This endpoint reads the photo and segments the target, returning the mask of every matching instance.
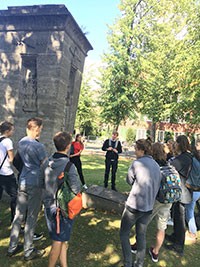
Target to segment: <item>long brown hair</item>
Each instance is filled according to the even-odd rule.
[[[158,143],[154,143],[152,146],[153,150],[153,154],[152,156],[154,160],[159,161],[166,161],[166,158],[163,146],[162,144],[157,142]]]
[[[188,139],[185,135],[181,135],[177,137],[176,141],[178,144],[178,149],[181,153],[185,152],[189,150],[190,152],[190,145]]]
[[[75,138],[75,142],[79,142],[82,146],[83,144],[83,142],[82,141],[78,141],[78,137],[82,135],[81,134],[77,134]]]
[[[150,140],[146,139],[140,139],[136,141],[136,145],[138,150],[142,150],[144,151],[144,155],[152,155],[152,144]]]

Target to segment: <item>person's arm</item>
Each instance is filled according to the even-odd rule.
[[[8,156],[10,163],[12,163],[14,158],[13,145],[12,140],[8,138],[4,138],[6,139],[3,139],[3,146],[6,148]]]
[[[106,139],[103,144],[102,149],[103,151],[107,151],[108,145],[108,141]]]
[[[131,187],[134,183],[136,178],[135,173],[134,164],[132,163],[128,170],[126,181]]]
[[[38,152],[39,154],[40,164],[40,168],[43,164],[48,158],[46,154],[45,148],[44,145],[40,145],[42,146],[40,147]]]
[[[14,154],[13,150],[14,149],[10,150],[7,151],[10,163],[12,163],[14,158]]]
[[[80,155],[81,152],[79,151],[78,153],[74,154],[73,154],[69,156],[70,158]]]
[[[78,194],[80,192],[81,188],[81,187],[78,176],[76,169],[74,164],[72,164],[69,170],[68,175],[69,173],[68,178],[69,178],[68,181],[69,185],[71,189],[74,194]]]
[[[122,149],[121,142],[119,141],[117,149],[118,151],[118,153],[122,153]]]

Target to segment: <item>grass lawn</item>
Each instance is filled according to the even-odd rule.
[[[119,232],[121,215],[103,211],[99,211],[92,209],[87,210],[82,210],[81,213],[74,221],[73,229],[71,239],[69,244],[68,259],[68,267],[90,267],[113,266],[120,267],[123,265],[122,260],[122,255],[119,237]],[[37,224],[36,232],[43,232],[44,236],[42,240],[34,242],[36,247],[46,249],[46,253],[42,259],[26,262],[23,261],[23,251],[10,259],[6,255],[9,239],[9,235],[10,229],[9,225],[10,215],[10,211],[8,207],[8,203],[1,201],[1,208],[0,219],[2,222],[0,226],[0,267],[11,267],[34,266],[43,267],[48,266],[48,255],[52,241],[49,238],[43,211],[40,213]],[[186,266],[196,267],[200,266],[200,255],[199,251],[200,247],[200,240],[195,244],[186,244],[185,249],[185,256],[181,258],[177,257],[173,252],[169,252],[163,248],[161,249],[158,263],[153,263],[146,252],[144,267],[157,266],[173,267]],[[82,157],[83,169],[87,185],[96,184],[102,186],[103,184],[104,170],[104,157],[84,155]],[[125,181],[128,168],[131,162],[131,160],[120,159],[117,174],[117,189],[121,192],[126,192],[130,189]],[[154,221],[148,226],[147,241],[147,247],[151,246],[157,229]],[[135,231],[133,227],[130,240],[135,241]],[[172,228],[170,225],[167,230],[168,234],[172,231]],[[20,242],[23,242],[23,235],[20,235]],[[135,257],[133,254],[133,261]]]

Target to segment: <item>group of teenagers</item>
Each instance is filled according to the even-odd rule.
[[[87,189],[82,172],[82,168],[80,158],[83,148],[83,144],[79,135],[76,136],[76,140],[72,142],[72,136],[70,133],[61,131],[56,133],[53,138],[56,151],[53,155],[47,157],[45,146],[39,142],[43,126],[43,119],[35,117],[28,120],[26,126],[26,136],[19,141],[17,150],[14,156],[13,145],[11,138],[14,132],[14,126],[12,123],[5,121],[0,126],[0,197],[2,197],[3,189],[10,196],[11,200],[10,204],[11,210],[11,225],[10,240],[7,253],[7,257],[12,257],[24,249],[24,260],[29,261],[41,257],[45,254],[45,250],[39,250],[34,247],[33,242],[39,236],[34,233],[38,215],[43,203],[45,208],[45,216],[50,237],[53,241],[49,256],[49,267],[55,266],[58,259],[62,267],[67,267],[67,241],[69,241],[72,229],[73,220],[63,215],[57,206],[56,199],[56,195],[58,184],[58,178],[63,172],[70,161],[75,164],[70,164],[68,171],[68,182],[71,190],[76,196],[81,190],[81,186],[79,180],[78,173],[84,189]],[[24,242],[23,246],[18,241],[20,233],[23,229],[24,235]],[[18,171],[18,177],[16,178],[13,171],[12,164]]]
[[[42,119],[36,117],[28,120],[26,127],[26,136],[19,141],[17,151],[14,157],[12,140],[10,138],[14,132],[14,125],[9,122],[5,122],[0,125],[0,195],[4,189],[11,198],[11,225],[10,240],[7,254],[10,258],[21,251],[22,247],[18,242],[22,224],[24,223],[24,260],[29,261],[43,256],[46,251],[35,249],[33,244],[34,232],[38,214],[43,203],[48,230],[53,241],[49,256],[49,267],[55,266],[58,259],[62,267],[67,267],[67,249],[72,229],[73,220],[66,217],[57,209],[56,197],[58,177],[65,169],[69,161],[73,162],[68,171],[68,183],[74,194],[78,194],[81,190],[78,173],[84,190],[88,189],[83,176],[80,156],[84,147],[79,134],[73,143],[71,133],[60,131],[54,135],[53,140],[56,150],[53,155],[47,157],[44,145],[39,142],[43,124]],[[196,240],[197,236],[197,231],[194,218],[194,206],[200,196],[200,192],[193,192],[185,186],[188,171],[191,165],[193,156],[200,160],[200,156],[195,148],[191,149],[187,136],[179,135],[174,143],[171,139],[165,146],[160,143],[152,143],[151,139],[140,139],[136,141],[135,148],[136,158],[128,169],[127,183],[131,186],[122,216],[120,230],[120,239],[122,247],[124,267],[143,267],[146,249],[146,233],[148,224],[156,215],[157,219],[157,231],[155,244],[148,249],[153,262],[157,262],[160,249],[165,239],[167,240],[165,247],[176,252],[178,256],[183,256],[187,220],[188,224],[188,236]],[[173,203],[160,203],[156,198],[160,187],[162,176],[159,168],[170,163],[174,166],[180,175],[182,192],[180,201]],[[103,145],[102,150],[106,152],[104,186],[108,187],[109,173],[112,166],[111,189],[116,191],[115,181],[118,162],[118,154],[122,152],[121,142],[117,140],[118,132],[114,131],[111,138],[106,140]],[[165,235],[170,212],[173,219],[173,235]],[[135,224],[136,234],[136,243],[130,245],[130,232]],[[11,166],[12,162],[19,172],[17,180]],[[132,262],[132,253],[136,254],[135,263]]]
[[[146,233],[149,222],[155,217],[157,218],[157,231],[155,243],[149,249],[149,254],[153,262],[158,262],[159,251],[164,241],[164,246],[167,250],[174,251],[177,256],[183,256],[184,250],[185,237],[195,243],[197,236],[197,229],[194,216],[194,211],[196,202],[200,197],[200,192],[194,192],[186,187],[186,180],[191,169],[193,157],[200,161],[200,156],[196,147],[190,145],[188,138],[184,135],[179,135],[174,143],[172,139],[166,144],[156,143],[152,143],[151,139],[141,139],[136,142],[135,146],[136,160],[132,162],[127,175],[127,183],[132,187],[127,200],[122,216],[120,231],[120,238],[122,247],[124,262],[124,267],[139,267],[143,266],[146,249]],[[181,197],[179,201],[173,203],[160,203],[157,199],[162,178],[160,168],[169,164],[174,166],[180,177]],[[173,220],[173,233],[170,235],[165,234],[170,213]],[[136,240],[135,244],[130,244],[129,236],[132,228],[135,224]],[[136,258],[134,264],[132,262],[132,253],[136,254]],[[188,229],[186,232],[186,221],[188,224]]]

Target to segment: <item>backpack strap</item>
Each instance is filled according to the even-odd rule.
[[[109,139],[109,147],[111,147],[111,139]]]
[[[66,166],[64,170],[64,172],[69,172],[70,167],[74,164],[73,163],[69,161]]]
[[[117,149],[118,144],[118,140],[116,140],[115,145],[115,149]]]
[[[4,140],[4,139],[7,137],[4,136],[0,137],[0,142]]]
[[[0,169],[1,169],[8,155],[8,152],[7,152],[3,160],[1,166],[0,164]],[[3,136],[0,138],[0,142],[1,142],[7,137]]]
[[[57,229],[57,234],[61,233],[60,232],[60,221],[59,212],[61,211],[57,204],[57,197],[58,191],[57,189],[56,196],[56,207],[57,213],[56,213]],[[69,161],[66,165],[64,170],[58,177],[58,179],[60,179],[64,178],[64,172],[67,172],[68,174],[70,167],[71,167],[73,163]],[[68,183],[67,180],[66,182]]]

